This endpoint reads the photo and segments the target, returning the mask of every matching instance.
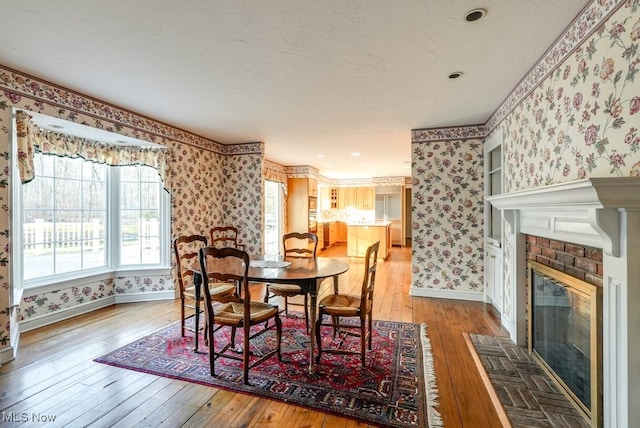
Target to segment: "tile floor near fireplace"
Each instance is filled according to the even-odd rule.
[[[470,351],[476,353],[480,364],[479,369],[485,372],[490,382],[487,386],[499,402],[494,403],[499,412],[503,409],[512,427],[591,427],[590,423],[584,419],[551,379],[531,356],[525,347],[515,345],[509,338],[470,334]]]

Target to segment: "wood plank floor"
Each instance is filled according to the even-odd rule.
[[[367,426],[353,421],[278,402],[117,368],[92,362],[94,358],[179,319],[179,301],[121,304],[22,334],[17,359],[0,367],[0,427],[26,426],[155,427],[161,425],[172,427],[344,427]],[[374,319],[426,323],[433,350],[439,396],[439,408],[445,427],[497,427],[501,426],[463,337],[464,332],[494,335],[506,335],[483,303],[414,297],[410,297],[410,248],[393,248],[388,260],[380,263],[376,283]],[[341,292],[360,286],[363,266],[360,259],[346,258],[352,268],[340,278]],[[346,257],[346,246],[336,246],[322,252],[323,256]],[[257,284],[255,292],[262,297],[262,287]],[[324,292],[329,292],[330,281],[326,281]],[[45,423],[39,420],[56,418]]]

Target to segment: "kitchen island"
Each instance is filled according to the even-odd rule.
[[[391,221],[376,221],[367,223],[350,223],[347,225],[348,229],[347,238],[347,256],[354,257],[365,257],[367,248],[377,241],[381,241],[377,258],[385,260],[388,256],[391,245]]]

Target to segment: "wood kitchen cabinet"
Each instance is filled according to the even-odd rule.
[[[346,209],[375,210],[375,187],[344,187],[342,188],[337,188],[337,209],[343,210]]]
[[[356,191],[357,193],[357,208],[363,210],[375,210],[375,187],[358,187]]]

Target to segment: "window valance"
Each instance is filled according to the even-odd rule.
[[[156,169],[162,180],[165,189],[169,192],[170,184],[170,176],[167,165],[167,152],[165,147],[133,146],[115,145],[51,131],[38,128],[31,120],[31,116],[26,112],[19,110],[16,114],[18,161],[21,183],[27,183],[35,177],[34,172],[33,156],[35,151],[43,153],[75,158],[79,157],[89,161],[115,166],[145,165]]]

